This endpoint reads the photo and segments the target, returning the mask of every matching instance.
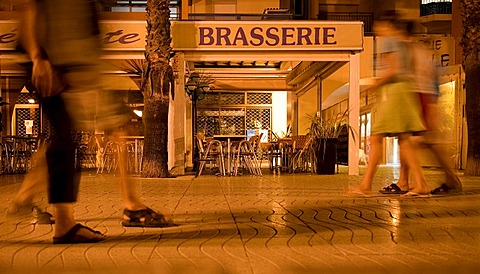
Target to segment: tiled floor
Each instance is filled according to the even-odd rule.
[[[459,195],[428,198],[402,198],[395,196],[350,197],[345,194],[348,187],[359,183],[361,176],[348,176],[343,168],[338,175],[287,174],[267,174],[261,177],[246,175],[239,177],[218,177],[211,175],[203,175],[195,179],[191,175],[170,179],[134,179],[141,187],[145,201],[154,208],[172,214],[179,227],[162,229],[125,228],[121,226],[122,203],[114,175],[98,175],[93,172],[84,172],[79,200],[75,208],[77,220],[108,234],[107,240],[103,243],[74,245],[51,245],[52,225],[30,225],[31,219],[23,217],[6,218],[4,214],[0,215],[0,273],[245,273],[480,273],[480,178],[461,176],[466,191]],[[22,175],[0,175],[0,213],[4,212],[20,183]],[[397,169],[382,168],[374,185],[376,189],[393,180]],[[442,179],[441,171],[425,170],[430,186],[435,187]],[[51,212],[44,196],[40,194],[38,204]]]

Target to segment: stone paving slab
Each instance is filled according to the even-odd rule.
[[[263,176],[217,177],[213,175],[185,176],[172,179],[147,179],[133,177],[134,182],[140,185],[143,198],[148,205],[165,213],[170,213],[180,226],[171,228],[125,228],[121,226],[122,204],[116,175],[110,174],[96,174],[90,171],[83,172],[79,200],[75,207],[76,219],[107,234],[107,240],[103,243],[71,245],[51,245],[53,225],[32,225],[30,216],[5,217],[5,211],[21,182],[23,175],[0,175],[0,273],[164,273],[408,273],[480,273],[480,178],[461,176],[465,189],[463,194],[423,198],[403,198],[392,195],[373,195],[369,197],[353,197],[345,194],[350,187],[358,184],[362,176],[348,176],[345,169],[341,169],[339,174],[322,176],[309,174],[267,174]],[[398,168],[382,167],[373,187],[378,189],[393,181],[398,174]],[[433,189],[442,179],[441,171],[425,169],[426,177]],[[44,194],[40,194],[36,202],[41,208],[51,211]]]

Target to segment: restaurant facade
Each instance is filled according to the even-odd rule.
[[[262,142],[268,142],[290,129],[293,135],[302,135],[308,133],[309,117],[319,114],[327,118],[347,110],[349,114],[349,125],[356,130],[348,138],[348,174],[359,174],[359,151],[368,153],[368,140],[371,117],[370,111],[375,99],[372,90],[368,89],[376,75],[375,54],[378,38],[365,34],[365,22],[360,21],[278,20],[254,20],[244,21],[222,20],[173,20],[171,27],[173,56],[171,61],[175,74],[175,99],[171,101],[169,137],[169,165],[179,175],[193,165],[193,146],[192,105],[196,104],[196,133],[211,136],[217,134],[247,135],[250,131],[265,132]],[[133,110],[142,110],[143,101],[138,85],[138,76],[128,72],[125,60],[144,60],[146,22],[141,15],[102,14],[101,27],[103,85],[107,90],[118,93],[132,109],[132,120],[129,135],[142,135],[141,118],[133,114]],[[40,106],[25,87],[25,70],[21,64],[26,58],[15,51],[18,24],[13,16],[7,16],[0,24],[0,50],[1,96],[11,104],[2,107],[4,128],[3,135],[35,135],[45,129]],[[450,148],[455,166],[461,169],[464,146],[464,122],[460,111],[463,104],[461,67],[453,63],[449,57],[455,55],[455,40],[450,37],[430,35],[419,38],[434,49],[433,57],[439,65],[441,75],[440,80],[444,109],[448,110],[445,127],[453,132]],[[211,89],[202,100],[193,103],[185,92],[185,85],[192,73],[198,73],[208,82]],[[383,163],[398,164],[398,146],[394,138],[385,141],[385,157]],[[436,165],[426,154],[422,159],[425,165]]]

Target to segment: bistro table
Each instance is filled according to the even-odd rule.
[[[289,163],[291,159],[289,159],[290,154],[293,149],[293,142],[292,138],[282,138],[274,141],[270,141],[269,152],[268,152],[270,164],[270,169],[273,170],[277,169],[281,171],[284,171],[288,169]]]
[[[144,141],[144,136],[119,136],[120,139],[133,141],[134,143],[134,172],[138,174],[141,170],[140,163],[141,165],[141,161],[143,154],[143,146],[140,141]]]
[[[232,141],[239,141],[244,140],[246,139],[246,135],[214,135],[213,138],[220,141],[227,142],[227,170],[226,174],[230,175],[232,170],[231,159],[231,145]]]

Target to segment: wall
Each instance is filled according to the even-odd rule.
[[[272,95],[272,124],[271,124],[273,132],[278,133],[282,131],[286,131],[287,125],[287,92],[273,92]]]
[[[373,37],[369,36],[370,37],[364,37],[364,51],[360,53],[360,79],[374,77],[373,71],[374,67],[373,63],[374,59],[374,42]],[[323,82],[323,96],[322,100],[324,100],[334,92],[344,85],[349,82],[349,68],[348,63],[327,78]]]
[[[316,114],[317,110],[317,103],[318,99],[317,92],[318,89],[316,85],[307,91],[301,96],[298,99],[298,134],[301,135],[308,133],[309,124],[310,124],[308,115],[312,116]]]
[[[263,13],[263,12],[265,8],[276,8],[280,7],[280,1],[278,0],[264,0],[260,1],[256,0],[237,0],[237,7],[238,13]]]

